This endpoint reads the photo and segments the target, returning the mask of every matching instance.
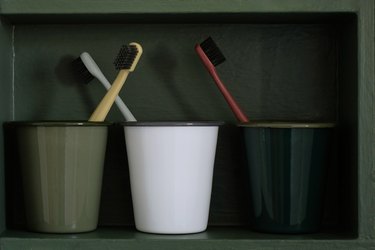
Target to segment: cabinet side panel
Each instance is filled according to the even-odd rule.
[[[359,184],[358,220],[359,232],[360,237],[366,239],[374,239],[375,235],[375,200],[374,196],[375,188],[374,144],[374,123],[375,119],[374,112],[374,99],[375,95],[374,82],[374,1],[362,1],[361,2],[361,8],[358,25],[359,57],[359,94],[359,127],[358,132],[359,144],[358,148],[359,164],[359,174],[358,178]]]
[[[0,84],[0,123],[11,120],[13,107],[12,102],[12,46],[12,27],[5,22],[4,20],[0,19]],[[1,232],[5,230],[5,198],[4,191],[5,187],[4,170],[4,156],[3,131],[1,128],[0,133],[0,189],[0,230]]]

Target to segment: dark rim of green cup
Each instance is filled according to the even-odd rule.
[[[81,121],[11,121],[13,122],[8,122],[5,124],[12,126],[21,126],[42,127],[64,127],[68,126],[71,127],[75,126],[80,127],[80,126],[84,127],[89,126],[108,126],[112,124],[113,123],[107,122],[101,122]]]
[[[145,127],[166,127],[187,126],[220,126],[224,124],[224,122],[220,121],[140,121],[130,121],[128,122],[124,122],[119,124],[126,127],[129,127],[140,126]]]
[[[253,122],[243,123],[239,124],[238,126],[246,128],[332,128],[336,126],[336,124],[331,122],[313,122],[293,121],[251,121]]]

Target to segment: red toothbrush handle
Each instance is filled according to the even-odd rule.
[[[216,84],[232,110],[237,118],[240,122],[249,122],[249,120],[227,89],[224,84],[219,77],[214,68],[212,71],[209,71]]]
[[[205,54],[199,45],[196,45],[195,49],[202,61],[208,71],[214,80],[217,86],[221,92],[227,102],[234,113],[237,119],[241,122],[249,122],[249,120],[237,103],[232,96],[224,84],[219,77],[216,71],[214,66]]]

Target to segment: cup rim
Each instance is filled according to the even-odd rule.
[[[128,122],[123,122],[118,124],[125,127],[183,127],[202,126],[220,126],[224,124],[224,122],[222,121],[126,121]]]
[[[12,121],[4,123],[7,125],[14,126],[19,126],[40,127],[68,127],[66,126],[72,127],[76,127],[97,126],[108,126],[112,124],[111,122],[101,122],[87,121],[69,120],[63,121],[65,120],[47,120],[43,121]]]
[[[322,122],[302,121],[253,121],[246,123],[242,123],[238,125],[239,127],[250,128],[331,128],[336,127],[336,123],[332,122]]]

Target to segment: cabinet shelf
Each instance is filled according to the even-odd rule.
[[[215,168],[209,227],[206,232],[190,235],[154,235],[137,232],[134,227],[127,163],[122,129],[115,126],[110,129],[103,185],[101,208],[98,230],[87,234],[63,235],[30,233],[26,231],[18,159],[12,140],[12,131],[3,130],[0,135],[5,140],[0,145],[0,230],[1,249],[19,249],[45,247],[61,249],[114,249],[118,248],[141,249],[227,248],[246,249],[253,247],[296,249],[336,249],[375,246],[375,237],[374,168],[375,123],[374,62],[374,3],[370,0],[273,0],[245,1],[209,0],[204,2],[175,0],[135,1],[38,0],[27,3],[21,0],[0,0],[0,86],[0,121],[23,120],[84,120],[104,93],[102,87],[95,82],[88,86],[79,85],[69,73],[68,63],[86,49],[93,55],[109,79],[116,77],[111,62],[122,43],[137,40],[143,44],[145,52],[137,72],[121,94],[139,120],[223,120],[228,124],[220,130]],[[194,44],[209,35],[217,39],[228,60],[218,70],[237,100],[252,119],[268,119],[338,121],[337,138],[329,170],[322,232],[317,234],[299,235],[278,235],[255,233],[247,227],[247,211],[241,177],[241,135],[233,116],[194,53]],[[114,108],[107,118],[111,121],[121,121],[121,114]]]
[[[314,249],[321,247],[329,249],[342,249],[343,240],[348,243],[344,247],[356,246],[357,244],[352,235],[340,234],[336,232],[328,232],[316,234],[292,235],[269,234],[255,233],[246,228],[236,227],[210,227],[205,232],[187,235],[157,235],[138,232],[132,227],[118,228],[102,228],[90,233],[76,234],[72,235],[68,234],[64,235],[31,233],[23,231],[6,231],[1,235],[2,239],[2,245],[4,250],[30,249],[37,248],[42,246],[51,249],[55,248],[62,249],[73,249],[74,247],[78,249],[115,249],[123,248],[136,249],[200,249],[225,249],[229,248],[242,249],[248,249],[252,247],[256,247],[286,249],[300,249],[304,247],[306,243],[310,244],[314,244]]]
[[[23,23],[96,23],[141,22],[169,22],[173,21],[188,22],[231,22],[244,20],[254,22],[271,22],[275,23],[284,22],[314,22],[325,19],[332,20],[332,15],[337,16],[347,13],[357,13],[361,6],[356,2],[352,0],[331,1],[317,0],[306,0],[302,1],[290,0],[269,0],[265,2],[236,0],[232,1],[222,0],[209,0],[202,2],[197,2],[193,0],[181,0],[165,1],[161,0],[149,1],[138,1],[134,0],[128,1],[114,0],[110,1],[97,0],[93,1],[79,0],[72,2],[68,0],[61,1],[57,0],[50,1],[46,0],[39,0],[27,3],[21,0],[12,1],[10,0],[3,0],[1,4],[1,14],[14,24]],[[369,3],[364,3],[363,6],[367,5]]]

